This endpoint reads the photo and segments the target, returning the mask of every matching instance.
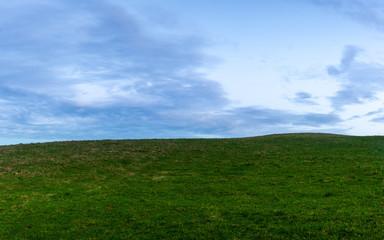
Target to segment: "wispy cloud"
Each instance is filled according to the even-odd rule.
[[[326,7],[331,8],[346,15],[359,22],[365,25],[375,28],[380,31],[384,31],[384,17],[383,13],[384,7],[384,2],[380,0],[368,0],[370,1],[362,0],[309,0],[314,3]]]
[[[329,98],[335,110],[339,112],[343,111],[347,105],[358,105],[369,104],[379,100],[381,95],[384,91],[384,66],[381,62],[369,61],[359,61],[358,56],[365,50],[355,46],[346,46],[342,57],[338,66],[328,66],[327,73],[340,83],[340,88],[335,94]],[[384,2],[379,0],[372,0],[368,1],[362,0],[310,0],[310,2],[334,11],[345,16],[354,21],[362,25],[378,31],[378,33],[384,33]],[[382,109],[379,105],[372,105],[379,109],[375,111],[370,111],[367,113],[362,112],[350,118],[349,120],[364,118],[374,122],[383,122]]]
[[[301,104],[312,105],[317,105],[317,104],[314,100],[313,102],[313,98],[312,94],[305,92],[297,92],[295,95],[295,97],[290,99],[293,102]]]
[[[248,136],[284,132],[293,132],[309,130],[310,129],[315,131],[330,126],[336,126],[343,121],[337,114],[333,113],[322,114],[312,113],[296,113],[283,110],[263,108],[261,107],[252,106],[248,107],[235,108],[227,110],[192,112],[171,111],[167,112],[163,112],[157,116],[158,122],[152,126],[159,124],[167,124],[182,132],[186,130],[197,133],[215,136],[225,136],[230,137],[237,136]],[[338,132],[342,131],[340,127]]]
[[[341,59],[340,64],[338,67],[334,66],[328,66],[327,71],[329,75],[336,76],[341,74],[344,73],[350,69],[352,63],[354,62],[355,58],[361,49],[355,46],[352,46],[350,45],[345,47],[343,55]]]
[[[371,63],[359,62],[355,60],[356,55],[362,49],[352,46],[347,46],[345,49],[339,66],[329,66],[327,70],[329,75],[334,77],[341,82],[341,88],[334,96],[330,97],[333,107],[337,110],[341,110],[344,106],[354,104],[360,104],[377,99],[377,93],[378,93],[384,90],[384,66],[377,63]]]

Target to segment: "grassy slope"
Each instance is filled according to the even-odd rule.
[[[65,142],[9,146],[0,147],[0,239],[201,239],[252,239],[256,238],[273,239],[337,239],[341,238],[372,239],[384,239],[383,178],[384,137],[356,137],[321,134],[291,134],[239,139],[141,140]]]

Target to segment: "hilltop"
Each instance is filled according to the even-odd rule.
[[[359,137],[325,134],[285,134],[249,138],[223,139],[124,140],[82,141],[0,146],[0,239],[253,239],[257,238],[272,239],[337,239],[341,238],[370,239],[384,239],[382,228],[384,221],[383,196],[384,137]]]

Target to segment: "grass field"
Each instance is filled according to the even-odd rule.
[[[344,239],[384,239],[384,137],[358,137],[322,134],[287,134],[251,138],[233,139],[126,140],[63,142],[32,144],[24,144],[0,147],[0,239]]]

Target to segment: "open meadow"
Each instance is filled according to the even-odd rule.
[[[286,134],[250,138],[228,139],[124,140],[82,141],[27,144],[0,147],[0,239],[344,239],[384,239],[384,137],[358,137],[323,134]]]

